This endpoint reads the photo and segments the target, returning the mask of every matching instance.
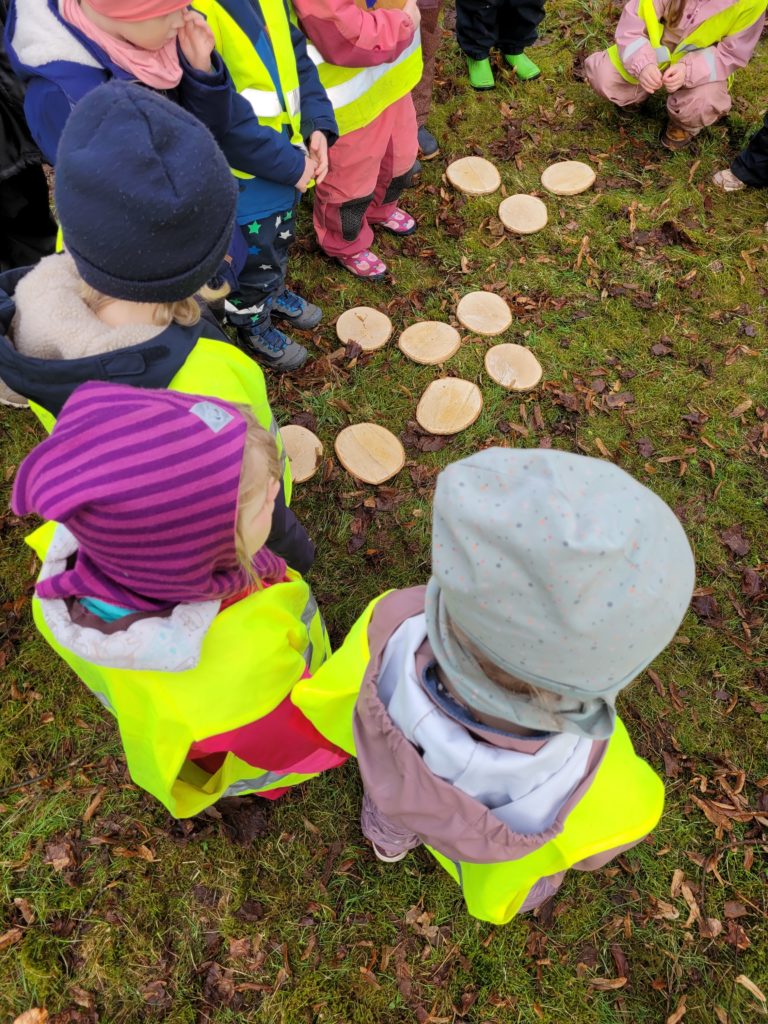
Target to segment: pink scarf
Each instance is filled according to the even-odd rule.
[[[160,50],[154,51],[141,49],[126,41],[118,39],[96,26],[83,12],[77,0],[61,0],[60,12],[63,18],[103,49],[112,62],[134,76],[137,80],[154,89],[163,90],[173,88],[180,83],[182,72],[177,50],[177,42],[175,38],[167,42]]]

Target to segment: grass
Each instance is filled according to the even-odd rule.
[[[29,612],[32,560],[21,540],[28,525],[3,515],[3,631],[0,635],[5,700],[0,707],[0,921],[0,973],[0,1020],[44,1006],[54,1023],[108,1021],[396,1024],[400,1022],[658,1024],[683,1007],[685,1024],[761,1020],[761,1003],[737,978],[743,976],[768,992],[765,843],[768,677],[763,628],[766,569],[766,206],[760,191],[723,196],[708,183],[759,123],[768,84],[764,46],[735,83],[733,113],[703,136],[694,152],[669,156],[656,144],[663,111],[656,102],[634,122],[624,122],[570,73],[576,49],[601,46],[615,17],[605,5],[569,0],[547,15],[544,45],[534,51],[543,79],[522,87],[502,77],[494,94],[471,94],[454,44],[447,34],[440,55],[432,126],[444,150],[403,202],[420,218],[421,231],[403,244],[384,238],[376,245],[391,265],[393,281],[375,288],[356,281],[311,251],[309,211],[302,214],[304,246],[292,268],[299,291],[324,303],[326,324],[315,340],[319,355],[336,350],[332,321],[345,307],[369,303],[388,310],[398,331],[418,318],[450,318],[462,293],[491,285],[513,304],[515,322],[505,338],[530,344],[545,368],[545,383],[532,395],[510,395],[491,383],[482,366],[487,342],[470,336],[444,370],[479,382],[486,403],[478,422],[434,453],[409,448],[406,469],[385,489],[359,487],[331,460],[322,476],[297,488],[295,506],[319,541],[320,557],[310,579],[337,642],[369,599],[385,588],[420,584],[429,572],[430,493],[438,468],[487,444],[547,445],[611,458],[663,496],[681,515],[697,554],[699,598],[670,648],[622,698],[622,712],[638,748],[667,780],[667,810],[653,837],[599,873],[572,874],[545,913],[496,929],[467,917],[455,886],[423,851],[394,867],[375,863],[358,830],[359,784],[353,764],[294,792],[259,816],[248,802],[181,824],[129,783],[113,723],[34,633]],[[329,456],[339,428],[367,417],[403,433],[424,387],[441,371],[410,364],[392,344],[368,359],[325,362],[294,379],[270,382],[280,421],[311,411]],[[505,193],[537,190],[540,171],[556,158],[584,158],[599,170],[596,190],[567,200],[545,195],[551,222],[541,234],[518,240],[499,234],[495,214],[500,196],[465,200],[440,181],[445,159],[473,152],[489,155],[501,169]],[[15,467],[39,435],[29,413],[0,410],[6,494]],[[732,805],[733,790],[762,820],[707,819]],[[735,557],[720,536],[737,523],[750,544],[747,554]],[[610,410],[604,396],[629,391],[633,399]],[[722,927],[699,925],[689,902]],[[665,337],[668,354],[650,351]],[[354,551],[353,530],[365,537]]]

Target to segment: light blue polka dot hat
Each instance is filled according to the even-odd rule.
[[[537,731],[570,732],[593,738],[607,738],[614,728],[616,695],[670,643],[688,607],[694,583],[694,558],[682,525],[664,501],[611,462],[551,450],[491,448],[449,466],[438,476],[433,515],[433,573],[427,589],[426,610],[429,639],[438,661],[459,697],[471,708]],[[451,624],[485,657],[508,674],[560,698],[546,701],[490,681]]]

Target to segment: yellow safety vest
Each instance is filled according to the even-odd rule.
[[[644,21],[650,43],[656,54],[658,67],[662,70],[676,63],[691,52],[706,49],[718,43],[727,36],[736,34],[754,24],[766,11],[768,0],[739,0],[726,9],[707,19],[678,43],[672,52],[662,44],[664,26],[658,17],[652,0],[638,0],[638,14]],[[625,80],[636,85],[639,81],[625,69],[620,56],[618,46],[614,44],[607,52],[614,66]],[[712,81],[716,80],[716,66],[713,54],[711,60]]]
[[[292,487],[290,467],[276,421],[269,404],[263,372],[257,363],[233,345],[222,341],[200,337],[184,363],[168,385],[168,389],[187,394],[198,394],[249,407],[258,423],[275,437],[283,469],[283,478],[286,503],[290,502]],[[30,402],[30,407],[48,432],[54,428],[55,418],[51,413],[34,402]]]
[[[395,61],[371,67],[345,68],[325,61],[321,53],[310,41],[307,45],[307,53],[317,67],[320,80],[333,106],[337,122],[339,137],[348,134],[373,122],[384,110],[413,90],[420,80],[423,68],[420,34],[417,30],[413,40]]]
[[[44,620],[39,599],[32,599],[35,624],[51,646],[116,717],[132,781],[158,798],[175,818],[191,817],[224,796],[266,791],[303,782],[316,774],[283,774],[254,766],[228,753],[220,770],[211,776],[187,759],[188,749],[197,741],[242,727],[269,714],[288,696],[294,683],[308,670],[314,673],[331,652],[328,637],[311,590],[298,573],[288,569],[288,581],[251,594],[218,614],[204,638],[200,660],[196,668],[181,672],[134,671],[102,667],[85,661],[57,643]],[[47,523],[26,539],[42,560],[47,551],[56,524]]]
[[[468,911],[477,918],[503,925],[515,915],[538,880],[565,870],[593,855],[637,841],[655,827],[663,811],[664,791],[662,782],[647,763],[637,756],[622,721],[617,718],[616,726],[590,788],[567,817],[561,834],[518,860],[487,864],[453,861],[429,846],[430,852],[461,887]],[[379,597],[373,601],[352,628],[344,643],[311,679],[301,680],[290,697],[322,734],[353,755],[355,751],[351,717],[369,660],[368,627]]]
[[[194,0],[194,8],[205,16],[215,38],[215,47],[221,56],[230,74],[236,89],[251,105],[260,125],[273,128],[279,134],[288,126],[292,144],[305,149],[301,129],[300,92],[297,64],[290,32],[290,23],[282,0],[258,0],[269,32],[269,39],[276,60],[283,100],[279,96],[270,73],[248,36],[226,10],[215,0]],[[232,167],[233,174],[242,178],[251,178],[255,176]]]

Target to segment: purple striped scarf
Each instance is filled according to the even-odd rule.
[[[80,544],[74,565],[37,585],[37,595],[45,598],[94,597],[136,610],[149,611],[181,602],[198,602],[229,597],[249,586],[248,574],[238,565],[235,543],[238,492],[247,424],[237,409],[218,399],[90,381],[80,386],[65,404],[51,436],[34,449],[19,466],[11,504],[16,515],[33,513],[66,525]]]

